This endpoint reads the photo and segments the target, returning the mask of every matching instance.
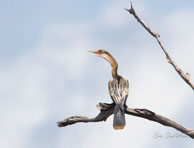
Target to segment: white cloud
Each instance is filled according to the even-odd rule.
[[[34,64],[36,59],[28,55],[27,58],[25,57],[16,61],[16,63],[11,66],[4,69],[5,73],[1,73],[1,83],[0,87],[1,93],[0,92],[1,108],[1,132],[0,136],[2,141],[0,145],[3,147],[22,147],[28,137],[27,136],[32,127],[36,127],[39,124],[45,120],[47,112],[47,95],[45,92],[45,85],[44,85],[47,74],[43,66],[38,64]]]
[[[165,32],[167,32],[166,34],[168,37],[170,49],[173,53],[173,56],[177,62],[177,63],[185,72],[189,72],[191,74],[191,78],[193,74],[194,76],[194,70],[192,62],[193,60],[194,48],[193,39],[194,30],[192,29],[191,29],[194,24],[193,17],[194,13],[193,10],[179,10],[171,15],[170,14],[164,22],[164,29],[168,31]]]
[[[68,79],[79,79],[84,73],[87,59],[86,55],[89,43],[86,43],[83,33],[79,34],[75,29],[73,32],[73,27],[63,25],[65,26],[53,26],[46,31],[43,38],[43,42],[34,49],[17,59],[7,67],[3,67],[1,74],[0,96],[1,100],[1,133],[0,135],[2,142],[0,143],[1,147],[11,147],[20,148],[27,144],[26,142],[29,141],[30,135],[36,128],[48,120],[50,115],[50,103],[54,101],[50,99],[57,91],[54,87],[58,87],[63,87]],[[71,106],[78,107],[84,103],[80,100],[81,96],[77,96],[76,93],[69,97],[74,100],[69,102],[69,110]],[[58,42],[63,42],[64,40],[68,43],[57,47]],[[62,92],[62,88],[60,94],[65,99],[66,95]],[[75,97],[80,99],[75,101]],[[56,37],[61,40],[57,41]],[[70,36],[74,31],[74,35]],[[62,104],[60,109],[62,111]]]

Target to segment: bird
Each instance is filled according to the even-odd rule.
[[[103,58],[109,62],[112,68],[112,74],[113,80],[108,82],[108,87],[110,96],[114,104],[114,112],[113,123],[113,127],[115,130],[119,130],[124,129],[124,128],[126,124],[125,117],[125,113],[126,103],[129,91],[129,84],[128,80],[125,80],[122,76],[118,75],[118,71],[117,73],[118,68],[118,64],[114,57],[107,51],[102,49],[98,49],[100,50],[90,50],[89,52],[96,54],[99,57]]]

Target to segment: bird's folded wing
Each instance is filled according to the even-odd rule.
[[[124,80],[122,77],[122,80],[121,78],[119,82],[117,79],[115,79],[111,81],[110,80],[108,85],[109,87],[109,93],[114,103],[119,104],[125,104],[128,96],[129,89],[129,85],[128,80]]]

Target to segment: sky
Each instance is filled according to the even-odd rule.
[[[183,147],[192,148],[194,144],[193,140],[172,128],[166,127],[160,124],[132,116],[126,115],[126,126],[124,130],[115,131],[112,126],[113,116],[109,117],[106,122],[92,123],[80,123],[62,128],[57,127],[56,122],[75,115],[94,117],[100,112],[95,107],[100,102],[112,103],[108,91],[108,81],[112,79],[110,65],[104,60],[87,51],[93,49],[106,49],[115,57],[119,65],[118,73],[129,80],[130,90],[127,105],[132,108],[145,108],[173,120],[187,128],[194,129],[194,116],[192,112],[194,101],[193,91],[180,77],[169,63],[156,41],[124,8],[130,8],[130,1],[126,0],[119,1],[113,0],[105,1],[101,0],[95,1],[84,0],[80,1],[60,0],[44,0],[39,1],[9,0],[0,2],[0,41],[0,115],[1,119],[0,126],[0,147],[5,148],[87,148],[110,147],[114,148],[123,147],[153,148],[174,147]],[[193,63],[194,45],[193,41],[194,11],[194,1],[190,0],[170,1],[134,0],[133,5],[138,15],[156,32],[160,34],[162,42],[172,58],[183,71],[190,73],[192,82],[194,83],[194,72]],[[165,138],[168,134],[184,136],[181,138]],[[164,137],[156,137],[160,134]]]

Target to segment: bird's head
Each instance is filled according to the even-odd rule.
[[[112,74],[113,78],[115,78],[119,75],[117,75],[117,70],[118,66],[117,62],[114,58],[108,51],[100,49],[101,50],[91,50],[88,52],[94,53],[98,56],[103,58],[109,62],[111,64],[112,68]]]

